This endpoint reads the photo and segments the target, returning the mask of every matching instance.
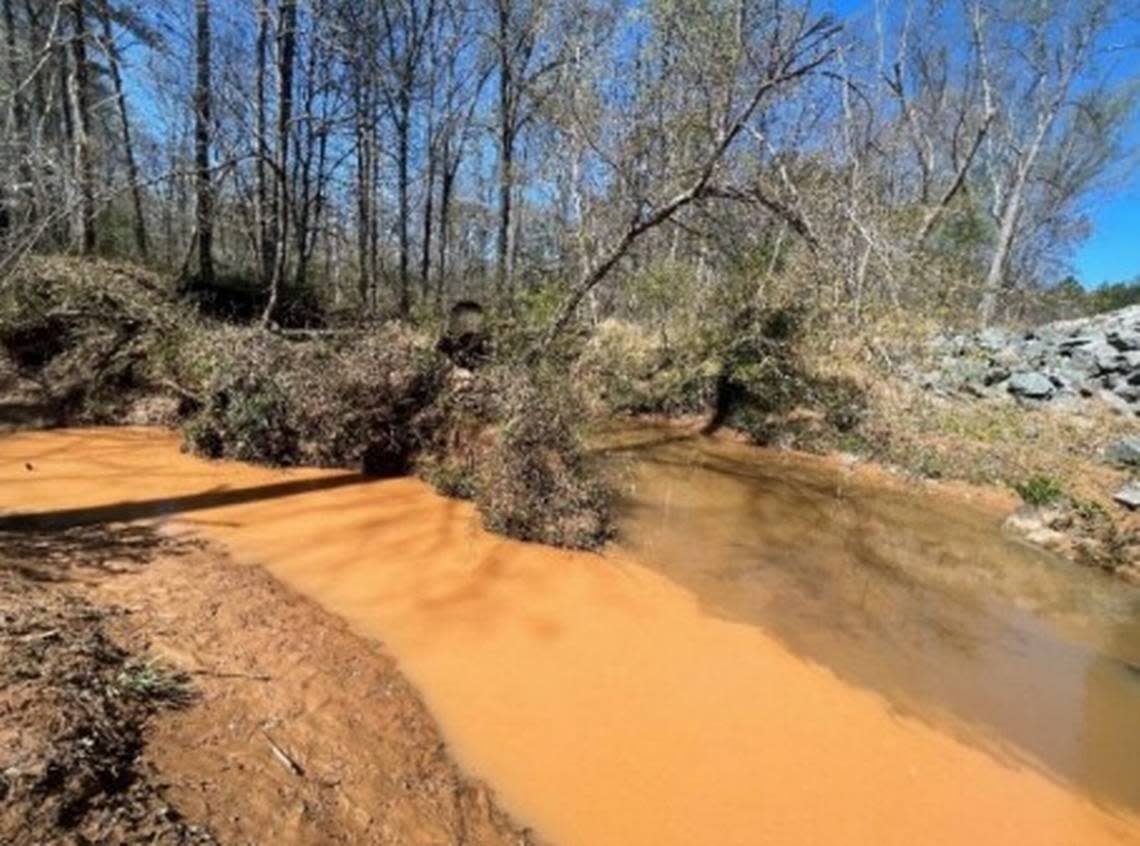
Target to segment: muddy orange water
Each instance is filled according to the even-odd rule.
[[[1033,553],[1002,538],[994,515],[847,472],[837,465],[652,430],[610,439],[604,453],[624,473],[623,544],[604,556],[560,552],[487,535],[468,505],[440,498],[415,479],[371,480],[338,471],[279,471],[196,459],[180,453],[176,436],[151,429],[29,432],[0,437],[0,525],[18,529],[30,514],[46,525],[156,518],[215,538],[388,646],[424,696],[463,767],[492,784],[506,808],[553,844],[653,844],[1140,844],[1140,602],[1135,591]]]

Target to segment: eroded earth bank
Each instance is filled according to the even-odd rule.
[[[383,645],[355,633],[336,617],[287,589],[259,567],[237,564],[219,547],[194,538],[173,538],[147,526],[97,523],[59,531],[0,533],[0,841],[14,845],[55,843],[259,843],[524,844],[536,841],[499,810],[486,786],[460,773],[447,752],[436,724]]]

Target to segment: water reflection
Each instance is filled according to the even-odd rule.
[[[695,592],[709,612],[766,629],[798,653],[825,666],[843,680],[876,690],[900,712],[926,720],[998,755],[1034,765],[1061,779],[1082,785],[1108,804],[1140,809],[1140,678],[1134,669],[1140,658],[1140,591],[1032,550],[1002,536],[993,515],[951,501],[868,480],[842,466],[717,440],[640,429],[611,435],[607,455],[624,457],[623,542],[637,557]]]

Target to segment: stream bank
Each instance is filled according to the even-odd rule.
[[[0,645],[2,733],[17,732],[0,757],[2,801],[0,840],[16,846],[44,843],[201,844],[224,843],[431,843],[528,844],[533,838],[509,821],[485,786],[462,775],[450,758],[434,721],[383,646],[355,635],[338,619],[281,586],[260,568],[237,565],[217,547],[136,526],[112,524],[41,534],[0,534],[0,603],[5,607]]]

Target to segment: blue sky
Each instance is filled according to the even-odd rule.
[[[1078,250],[1074,258],[1075,274],[1087,287],[1140,277],[1140,186],[1134,169],[1130,189],[1120,195],[1092,203],[1089,213],[1093,226],[1093,234]]]

